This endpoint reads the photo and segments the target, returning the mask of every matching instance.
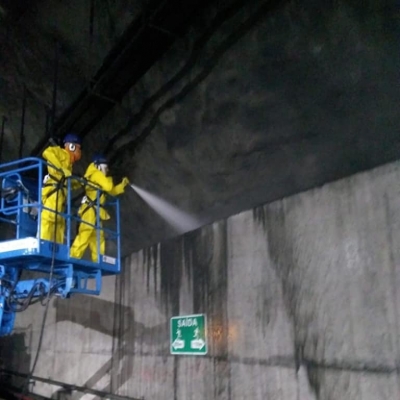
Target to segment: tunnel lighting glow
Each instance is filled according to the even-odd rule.
[[[156,212],[167,222],[180,234],[194,230],[203,225],[201,221],[177,208],[164,200],[145,190],[140,188],[135,185],[131,184],[132,189],[146,202],[152,207],[155,212]]]

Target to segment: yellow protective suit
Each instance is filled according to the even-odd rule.
[[[100,228],[102,227],[101,221],[110,219],[108,212],[101,206],[99,211],[96,209],[97,197],[97,190],[87,184],[85,189],[86,195],[78,213],[82,221],[80,224],[78,234],[73,243],[71,248],[70,257],[81,259],[88,245],[91,251],[91,257],[93,262],[99,262],[99,255],[97,249],[97,238],[99,234],[100,243],[99,247],[101,255],[105,253],[105,239],[103,229],[98,233],[95,227],[83,223],[86,222],[92,225],[96,225],[97,219],[97,212],[99,212]],[[120,184],[114,186],[112,177],[107,177],[102,171],[98,170],[94,163],[91,163],[87,169],[84,178],[103,191],[113,196],[119,195],[123,193],[126,186],[129,182],[125,177]],[[103,192],[100,196],[99,204],[103,205],[106,199],[106,196]]]
[[[46,240],[62,244],[64,239],[65,221],[61,215],[57,215],[55,211],[60,212],[64,211],[66,196],[66,184],[62,182],[62,179],[71,176],[72,172],[72,163],[70,153],[62,148],[54,146],[46,148],[43,153],[43,158],[55,167],[60,169],[64,172],[61,172],[49,165],[48,168],[48,174],[43,185],[41,197],[42,199],[42,204],[51,210],[42,210],[41,217],[41,221],[40,238]],[[57,230],[55,233],[55,223],[57,219]]]

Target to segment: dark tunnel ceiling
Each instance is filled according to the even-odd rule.
[[[115,45],[108,54],[101,67],[78,97],[63,113],[56,121],[53,134],[61,138],[66,132],[73,131],[77,133],[83,138],[89,133],[116,104],[120,103],[124,96],[129,90],[170,47],[177,37],[182,37],[195,14],[208,5],[212,1],[194,0],[190,2],[179,0],[164,1],[154,0],[148,2],[146,6],[146,16],[143,10],[128,26]],[[34,156],[39,154],[46,142],[44,138],[33,151]]]
[[[400,97],[398,87],[399,55],[398,49],[399,13],[393,2],[374,0],[362,5],[353,0],[326,3],[322,0],[249,2],[244,0],[204,1],[153,0],[149,2],[93,0],[72,0],[67,3],[45,0],[31,2],[0,0],[0,91],[0,114],[7,117],[5,135],[0,155],[4,161],[17,157],[20,146],[21,105],[25,86],[27,110],[21,147],[23,155],[37,154],[46,142],[46,126],[52,126],[51,114],[56,42],[59,56],[57,97],[54,131],[57,136],[71,129],[83,135],[86,155],[79,169],[80,173],[93,151],[106,151],[113,162],[114,173],[119,177],[128,174],[131,180],[208,222],[398,159],[400,153],[399,126]],[[123,197],[124,235],[124,253],[129,252],[171,236],[175,233],[133,193],[129,192]]]

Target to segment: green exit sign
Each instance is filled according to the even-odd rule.
[[[170,326],[171,331],[170,334],[170,350],[171,354],[180,355],[203,355],[207,354],[207,339],[206,335],[207,329],[206,314],[197,314],[193,315],[171,317]]]

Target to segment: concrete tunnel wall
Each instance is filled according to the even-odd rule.
[[[76,297],[70,300],[59,300],[50,308],[42,351],[35,375],[143,399],[255,399],[304,400],[327,399],[395,400],[400,397],[399,357],[400,283],[400,163],[396,162],[280,201],[247,211],[167,242],[137,252],[125,259],[122,275],[116,279],[106,277],[101,297]],[[207,356],[170,356],[169,351],[169,317],[187,313],[206,313],[208,317],[209,352]],[[3,366],[15,370],[27,370],[26,361],[34,357],[43,311],[42,307],[34,307],[18,317],[16,331],[3,349]],[[56,388],[37,383],[34,391],[54,397]],[[76,393],[72,398],[80,399],[83,395]]]

